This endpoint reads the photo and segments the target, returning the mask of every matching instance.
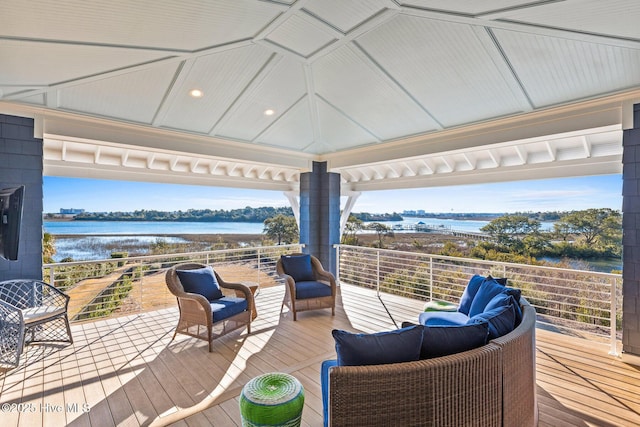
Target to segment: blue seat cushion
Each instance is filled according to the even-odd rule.
[[[296,294],[295,299],[303,299],[323,297],[330,296],[332,295],[332,290],[330,286],[324,283],[316,281],[299,281],[301,282],[296,282],[295,286]]]
[[[433,311],[429,312],[421,312],[418,318],[420,324],[429,326],[456,325],[463,325],[467,323],[470,318],[468,316],[460,312],[438,312]]]
[[[221,298],[223,295],[214,273],[213,267],[207,266],[202,268],[185,270],[176,270],[176,272],[185,292],[199,294],[205,297],[208,301],[212,301]]]
[[[338,365],[343,366],[355,366],[397,363],[419,360],[423,336],[422,329],[417,325],[406,328],[370,334],[362,333],[353,333],[341,330],[333,330],[332,334],[335,341]]]
[[[281,258],[283,269],[286,274],[292,277],[295,282],[302,281],[312,281],[316,279],[312,269],[311,258],[309,254],[304,254],[302,255],[282,255]]]
[[[338,366],[338,361],[335,359],[331,360],[326,360],[322,362],[321,367],[321,388],[323,408],[323,412],[324,426],[327,427],[328,425],[329,396],[329,370],[333,367]]]
[[[509,296],[512,299],[513,303],[505,306],[499,306],[481,313],[469,319],[469,323],[488,322],[489,326],[489,340],[503,336],[514,330],[516,318],[515,307],[515,301],[513,297]]]
[[[213,321],[215,322],[226,319],[247,310],[248,305],[246,299],[230,296],[224,296],[224,297],[211,301],[210,303],[213,315]]]
[[[444,356],[459,353],[483,346],[488,342],[489,326],[488,322],[475,322],[471,324],[461,325],[423,326],[423,337],[420,358],[426,359]],[[412,326],[410,322],[403,322],[402,327]]]

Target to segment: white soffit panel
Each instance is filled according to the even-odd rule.
[[[177,65],[176,63],[168,63],[160,66],[103,79],[96,81],[68,87],[60,91],[60,107],[64,109],[80,111],[142,123],[150,124],[165,94],[164,89],[169,86],[174,75]]]
[[[375,66],[359,55],[357,47],[345,46],[319,59],[314,65],[314,80],[317,93],[346,115],[381,140],[397,138],[440,127],[423,109],[399,88],[379,73]]]
[[[350,1],[338,0],[313,0],[304,6],[304,10],[319,18],[323,21],[336,28],[345,34],[372,16],[387,8],[397,8],[393,1],[389,0]]]
[[[527,140],[488,145],[472,149],[436,153],[424,156],[372,164],[363,164],[355,167],[333,168],[332,172],[340,172],[344,188],[355,191],[362,190],[361,184],[365,184],[369,190],[374,188],[369,185],[376,183],[384,187],[394,188],[394,183],[384,181],[402,179],[402,185],[408,188],[412,186],[411,179],[423,186],[429,186],[429,182],[425,178],[434,177],[433,185],[445,185],[484,182],[483,174],[490,173],[493,180],[508,181],[511,173],[515,172],[519,173],[529,170],[544,173],[544,177],[554,177],[566,176],[567,171],[561,170],[564,163],[574,171],[581,170],[587,174],[593,174],[592,165],[598,165],[597,173],[621,173],[622,157],[622,131],[613,127],[589,130],[583,134],[571,133]]]
[[[528,108],[514,96],[514,90],[520,90],[513,76],[505,73],[492,61],[486,61],[487,49],[495,49],[492,45],[484,46],[473,26],[401,15],[382,27],[363,36],[358,42],[370,56],[404,88],[440,123],[445,127],[487,119],[520,112]],[[448,91],[442,91],[442,87],[448,87]],[[491,44],[487,34],[486,43]]]
[[[65,44],[58,44],[54,50],[49,43],[28,42],[5,40],[0,40],[0,75],[2,84],[21,85],[52,85],[100,73],[106,69],[113,70],[167,57],[166,53],[154,51],[142,51],[133,49]],[[1,60],[10,57],[11,61]]]
[[[568,101],[597,96],[609,92],[619,91],[640,85],[640,49],[631,49],[602,44],[596,44],[505,30],[495,29],[494,32],[501,47],[506,53],[515,72],[536,107],[542,107]]]
[[[185,75],[175,89],[169,104],[163,117],[159,117],[159,125],[167,127],[204,133],[208,133],[247,86],[258,71],[265,64],[269,57],[269,52],[260,46],[254,45],[203,56],[197,58],[191,67],[182,71]],[[202,98],[192,98],[189,93],[192,89],[200,89],[203,93]]]
[[[183,0],[179,1],[153,0],[120,1],[102,0],[91,1],[91,7],[87,7],[87,0],[31,0],[27,2],[17,1],[3,1],[0,16],[0,26],[2,35],[21,37],[44,38],[60,41],[77,39],[80,33],[84,42],[96,44],[130,46],[134,44],[141,47],[183,50],[193,50],[251,37],[281,12],[281,6],[253,0],[223,0],[209,1]]]
[[[558,28],[567,28],[575,31],[596,34],[611,35],[619,37],[640,40],[640,2],[636,0],[585,0],[580,2],[579,8],[575,3],[569,1],[557,2],[551,2],[543,7],[523,9],[500,14],[500,19],[513,21],[517,21]]]
[[[292,106],[306,94],[306,87],[303,67],[301,63],[290,58],[279,57],[272,62],[277,62],[259,82],[253,82],[254,84],[243,97],[227,114],[216,130],[214,134],[252,141],[263,131],[283,114],[287,112]],[[264,113],[268,110],[273,110],[272,116]]]

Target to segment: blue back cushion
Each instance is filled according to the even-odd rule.
[[[481,285],[486,278],[483,276],[478,275],[474,275],[470,280],[461,297],[459,304],[458,311],[468,316],[471,304]]]
[[[506,306],[513,303],[516,317],[515,322],[515,326],[519,325],[522,319],[522,312],[519,301],[520,299],[520,290],[512,288],[506,288],[505,290],[494,297],[492,299],[487,305],[483,311],[489,311],[494,309],[498,307]]]
[[[412,326],[407,328],[370,334],[362,333],[352,333],[341,330],[333,330],[332,334],[335,341],[338,365],[343,366],[355,366],[384,364],[406,362],[419,360],[423,336],[422,328],[418,326]]]
[[[513,295],[519,302],[520,294],[520,290],[507,287],[498,280],[488,277],[481,285],[474,298],[468,313],[469,317],[472,317],[482,312],[493,297],[502,292]]]
[[[223,297],[223,295],[214,273],[212,266],[207,266],[203,268],[186,270],[176,270],[179,279],[185,291],[186,292],[199,294],[205,297],[209,302]]]
[[[489,328],[488,322],[475,322],[471,324],[456,326],[451,325],[443,326],[423,326],[423,338],[420,357],[422,359],[426,359],[444,356],[459,353],[480,347],[486,344],[488,340]],[[409,322],[404,322],[401,326],[406,327],[411,325]]]
[[[489,340],[503,336],[514,330],[516,321],[515,306],[515,301],[512,296],[509,296],[514,303],[504,306],[500,306],[483,312],[475,316],[470,318],[469,323],[488,322],[489,324]]]
[[[292,277],[294,281],[313,281],[315,278],[311,263],[311,258],[309,254],[305,254],[303,255],[282,255],[281,259],[284,272]]]

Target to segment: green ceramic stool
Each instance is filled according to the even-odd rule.
[[[304,404],[304,390],[300,382],[294,377],[285,373],[267,373],[251,379],[243,388],[240,398],[240,411],[242,419],[242,426],[247,427],[270,426],[299,427],[301,423],[302,412]]]

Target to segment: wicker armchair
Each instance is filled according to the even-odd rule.
[[[40,342],[73,342],[67,313],[67,309],[70,297],[58,289],[44,282],[33,280],[20,279],[0,282],[0,363],[17,366],[25,344]]]
[[[214,274],[221,291],[229,290],[229,296],[224,295],[220,298],[209,300],[200,293],[186,292],[178,272],[185,270],[196,270],[207,268],[205,264],[193,263],[182,263],[174,266],[166,272],[166,283],[171,293],[177,297],[180,314],[178,324],[174,333],[173,340],[180,333],[208,341],[209,352],[212,352],[212,340],[236,329],[246,325],[248,335],[251,332],[252,311],[254,306],[253,295],[249,287],[244,284],[225,282],[214,270]],[[242,295],[244,298],[237,298],[236,294]],[[219,331],[214,330],[219,327]]]
[[[335,315],[335,304],[337,287],[334,276],[330,272],[325,271],[320,261],[315,256],[310,256],[311,268],[311,277],[295,277],[296,275],[300,276],[300,272],[287,271],[287,263],[286,258],[293,257],[302,257],[306,254],[296,253],[281,257],[277,262],[276,267],[277,274],[285,281],[285,296],[281,308],[281,312],[285,305],[293,312],[293,320],[297,321],[297,313],[303,311],[328,308],[332,308],[332,315]]]

